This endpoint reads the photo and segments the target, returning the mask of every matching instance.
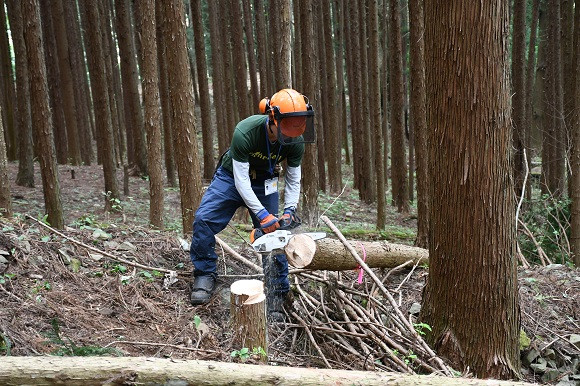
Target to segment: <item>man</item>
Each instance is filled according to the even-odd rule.
[[[203,197],[195,216],[190,254],[195,270],[190,299],[193,306],[209,302],[216,285],[216,270],[215,235],[225,228],[239,206],[248,207],[255,228],[260,228],[263,233],[275,231],[281,225],[289,225],[294,220],[300,193],[301,163],[304,152],[304,134],[313,133],[313,110],[306,97],[292,89],[282,89],[269,100],[265,98],[260,103],[260,111],[264,114],[251,116],[239,122],[235,129],[230,148],[222,157],[211,183]],[[283,321],[282,304],[289,290],[288,265],[285,254],[276,255],[272,270],[265,262],[265,282],[268,293],[268,314],[273,319]],[[287,169],[285,175],[284,215],[278,220],[278,164],[287,159]]]

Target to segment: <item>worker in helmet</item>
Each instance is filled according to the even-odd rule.
[[[292,89],[283,89],[273,95],[271,99],[264,98],[260,103],[260,115],[253,115],[239,122],[234,131],[230,148],[221,158],[215,173],[195,215],[190,255],[194,268],[194,281],[192,285],[190,299],[193,306],[208,303],[216,286],[217,274],[216,270],[217,256],[214,250],[215,244],[214,236],[225,228],[239,207],[248,207],[255,228],[259,228],[264,233],[269,233],[295,220],[300,191],[301,163],[304,152],[304,137],[313,131],[313,110],[305,96]],[[265,281],[267,292],[268,314],[270,318],[279,321],[284,319],[282,304],[289,290],[288,265],[285,254],[274,256],[275,261],[272,268],[265,270]],[[278,181],[279,163],[287,160],[283,214],[278,218],[279,208]]]

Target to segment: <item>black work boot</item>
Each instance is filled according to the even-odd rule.
[[[267,314],[269,322],[285,322],[286,316],[284,309],[284,304],[288,293],[274,293],[267,296]]]
[[[192,305],[199,305],[208,303],[216,286],[216,274],[211,274],[209,275],[202,275],[194,277],[194,281],[191,287],[191,291],[190,300]]]

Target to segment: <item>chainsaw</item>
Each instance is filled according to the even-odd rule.
[[[301,225],[301,220],[296,216],[294,216],[290,224],[285,224],[283,219],[279,221],[280,227],[278,230],[268,233],[264,233],[262,229],[258,228],[253,229],[250,235],[251,244],[254,250],[260,253],[267,253],[271,252],[275,249],[280,249],[284,248],[295,234],[292,234],[289,229],[293,229]],[[322,239],[326,237],[326,233],[322,232],[309,232],[305,233],[301,233],[310,237],[314,240]]]

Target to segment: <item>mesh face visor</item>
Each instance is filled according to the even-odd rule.
[[[311,143],[315,143],[316,135],[314,125],[314,112],[311,106],[309,105],[306,111],[287,113],[281,113],[275,105],[274,110],[274,117],[277,123],[278,133],[278,141],[282,144]]]

